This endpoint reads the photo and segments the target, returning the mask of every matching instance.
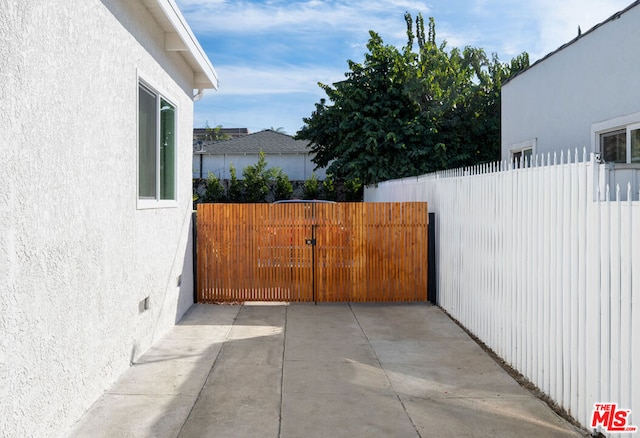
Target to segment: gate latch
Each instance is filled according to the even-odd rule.
[[[310,245],[315,246],[316,244],[316,239],[306,239],[305,241],[306,245]]]

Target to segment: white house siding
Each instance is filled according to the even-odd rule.
[[[62,435],[91,404],[154,341],[163,335],[192,303],[191,214],[192,92],[193,72],[178,54],[163,51],[163,31],[137,0],[70,0],[0,1],[0,117],[2,158],[0,169],[0,436],[17,437]],[[178,208],[137,210],[137,110],[138,72],[174,102],[178,109]],[[139,313],[139,302],[149,296],[150,309]]]
[[[289,178],[292,181],[309,179],[313,173],[318,179],[323,180],[326,176],[325,169],[321,169],[315,170],[315,165],[308,154],[267,154],[265,157],[269,167],[280,167]],[[247,166],[256,164],[259,158],[256,154],[245,154],[233,155],[229,154],[211,155],[202,154],[202,177],[206,178],[210,172],[222,179],[230,179],[229,167],[232,162],[236,169],[238,178],[242,179],[242,170]],[[193,171],[193,176],[196,178],[200,177],[200,158],[201,154],[194,154]]]
[[[637,81],[640,76],[640,65],[637,61],[637,49],[640,45],[640,6],[636,6],[615,19],[607,22],[593,31],[583,35],[578,40],[540,62],[504,85],[502,89],[502,160],[510,160],[509,146],[536,138],[536,152],[545,154],[577,147],[592,152],[591,126],[595,123],[640,112],[640,88]]]

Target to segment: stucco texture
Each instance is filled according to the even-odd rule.
[[[2,437],[61,436],[124,370],[179,319],[192,302],[191,179],[193,73],[179,53],[163,51],[163,31],[139,2],[128,0],[66,0],[28,1],[0,0],[0,125],[2,129],[0,171],[0,431]],[[138,75],[149,81],[176,104],[178,112],[178,207],[137,210],[137,107]],[[150,309],[139,311],[139,302],[149,296]]]

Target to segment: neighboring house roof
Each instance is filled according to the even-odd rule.
[[[163,30],[165,39],[165,50],[180,52],[194,72],[194,83],[193,88],[198,89],[218,89],[218,78],[215,70],[203,49],[197,40],[179,9],[174,0],[140,0],[143,5],[147,8]]]
[[[218,155],[227,154],[258,154],[261,150],[266,154],[284,154],[309,153],[308,147],[309,142],[305,140],[296,140],[292,136],[270,130],[265,130],[258,132],[227,140],[215,142],[204,142],[201,150],[195,149],[196,154]]]
[[[503,83],[503,85],[507,83],[514,78],[518,76],[544,61],[567,47],[571,45],[580,39],[593,32],[605,24],[612,21],[619,19],[621,15],[622,15],[631,9],[639,5],[640,5],[640,0],[636,0],[628,6],[622,10],[617,12],[602,22],[597,24],[587,31],[585,32],[580,32],[575,38],[561,46],[557,49],[549,53],[535,62],[525,69],[524,69],[513,76]]]

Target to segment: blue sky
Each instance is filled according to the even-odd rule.
[[[523,51],[528,51],[532,62],[575,37],[579,25],[583,32],[630,4],[631,0],[405,0],[265,0],[257,1],[235,0],[175,0],[215,68],[221,81],[219,91],[208,90],[202,99],[195,104],[194,126],[246,127],[252,133],[269,128],[281,128],[293,136],[303,125],[303,118],[311,115],[315,103],[325,96],[317,82],[329,84],[342,80],[348,69],[347,58],[360,63],[363,59],[370,30],[376,31],[387,44],[402,46],[406,43],[405,10],[414,16],[421,12],[426,19],[431,16],[435,18],[437,42],[446,40],[449,47],[479,46],[489,53],[497,53],[501,61],[506,62]]]

